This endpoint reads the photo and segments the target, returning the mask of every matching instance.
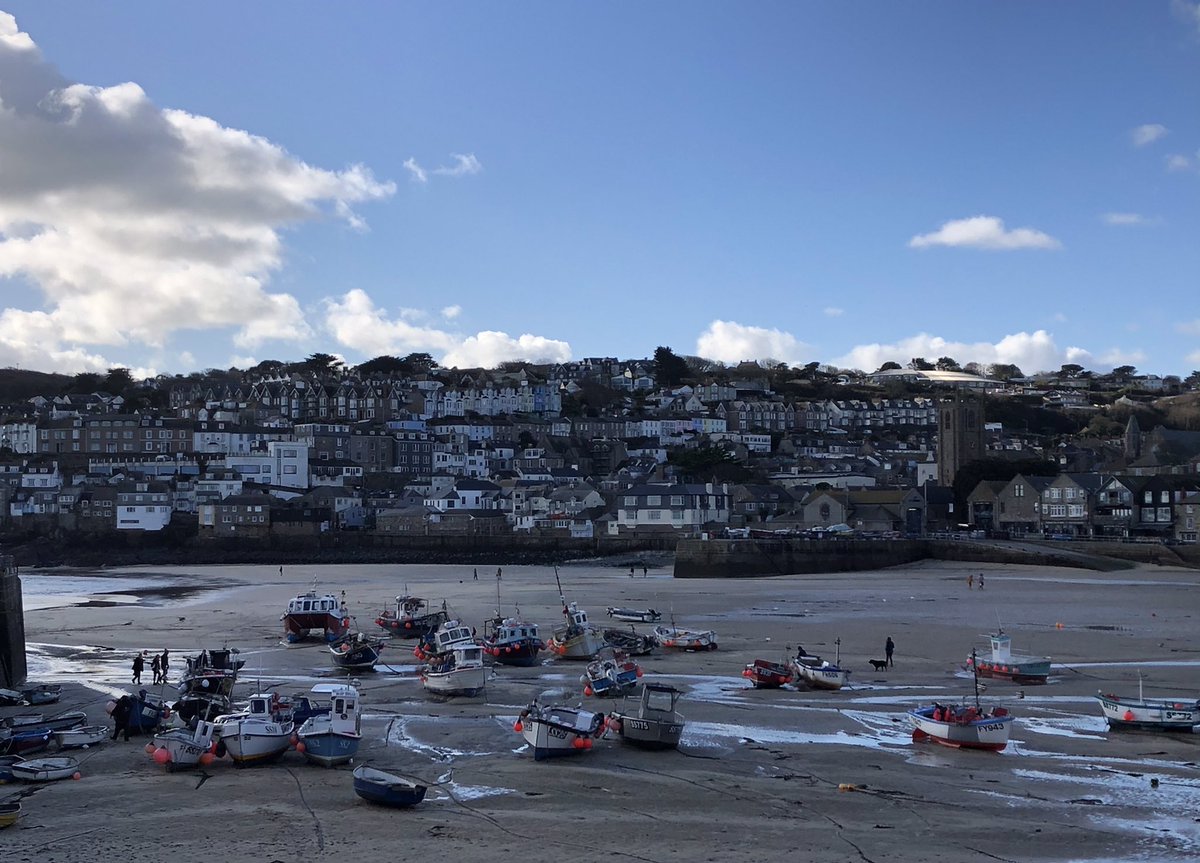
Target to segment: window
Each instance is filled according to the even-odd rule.
[[[1025,496],[1025,487],[1022,485],[1018,485],[1014,487],[1014,497],[1021,498]]]

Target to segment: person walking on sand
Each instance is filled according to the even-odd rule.
[[[152,659],[151,664],[153,679],[152,683],[156,685],[162,683],[161,674],[161,659],[159,655],[155,654]]]
[[[498,566],[496,574],[496,578],[498,581],[503,579],[502,578],[502,569]]]
[[[144,668],[144,660],[142,654],[138,652],[135,656],[132,662],[132,683],[137,684],[141,684],[141,675]]]
[[[984,589],[984,576],[981,572],[979,579],[979,589],[982,590]]]
[[[971,590],[974,586],[974,577],[973,573],[968,575],[968,586]]]
[[[644,564],[642,565],[643,577],[647,577],[648,571],[647,566]]]
[[[886,641],[885,646],[885,660],[889,667],[894,667],[894,662],[893,657],[895,646],[893,639],[889,636]]]
[[[161,655],[160,665],[161,683],[166,683],[168,678],[169,662],[169,651],[165,647]]]
[[[478,581],[478,573],[477,568],[473,568],[473,579],[474,581]]]

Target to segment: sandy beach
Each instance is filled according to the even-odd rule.
[[[683,625],[717,630],[719,652],[644,656],[645,679],[666,681],[686,691],[680,707],[688,722],[680,752],[646,753],[607,739],[580,757],[535,763],[511,724],[533,695],[557,691],[573,703],[581,700],[580,665],[547,658],[539,668],[496,667],[483,697],[437,702],[420,688],[410,642],[393,641],[377,671],[358,677],[365,704],[364,741],[357,760],[423,779],[432,786],[424,804],[410,812],[377,808],[353,795],[349,768],[319,769],[291,751],[274,765],[238,770],[225,758],[200,772],[167,773],[143,753],[144,738],[80,750],[82,779],[39,786],[0,785],[0,800],[23,797],[24,817],[0,834],[0,849],[11,862],[131,859],[291,861],[324,854],[374,860],[442,855],[449,859],[701,861],[1014,861],[1195,860],[1200,853],[1200,736],[1108,732],[1093,696],[1100,690],[1136,695],[1140,671],[1148,694],[1197,696],[1200,652],[1196,639],[1200,573],[1160,568],[1111,573],[931,563],[869,573],[677,582],[665,566],[631,578],[628,569],[593,560],[559,567],[565,593],[604,625],[606,605],[654,607]],[[108,722],[103,704],[130,686],[129,665],[134,651],[171,649],[174,682],[187,655],[228,643],[247,661],[235,693],[242,698],[259,688],[301,693],[333,675],[322,645],[283,646],[279,618],[288,599],[312,585],[345,595],[362,629],[376,633],[373,618],[407,587],[478,627],[497,608],[494,567],[429,566],[226,567],[24,572],[31,681],[64,683],[65,697],[52,711],[86,707],[92,722]],[[999,623],[1013,636],[1015,650],[1054,658],[1050,684],[1036,687],[988,680],[983,701],[1006,705],[1017,717],[1008,750],[994,755],[913,743],[905,710],[933,700],[956,701],[972,693],[972,680],[960,665]],[[853,677],[843,691],[754,691],[740,673],[755,657],[783,661],[798,645],[831,658],[836,638]],[[501,606],[542,625],[544,638],[562,616],[552,568],[504,567]],[[876,673],[866,660],[881,658],[888,635],[896,642],[896,668]],[[968,589],[967,576],[982,573],[987,587]],[[613,709],[615,702],[591,699],[592,709]]]

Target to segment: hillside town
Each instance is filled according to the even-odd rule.
[[[887,364],[875,373],[754,363],[726,367],[659,348],[653,359],[592,358],[551,365],[512,363],[493,370],[440,369],[428,356],[382,357],[354,368],[325,353],[297,362],[133,381],[124,369],[63,379],[60,390],[9,401],[0,431],[0,527],[7,543],[42,536],[82,539],[167,532],[186,541],[278,545],[345,531],[401,543],[406,537],[457,536],[599,537],[745,535],[752,531],[823,536],[896,537],[968,530],[1006,536],[1113,537],[1194,543],[1200,506],[1200,432],[1193,416],[1200,377],[1139,376],[1128,366],[1100,376],[1075,365],[1027,378],[1014,366],[960,366],[950,358]]]

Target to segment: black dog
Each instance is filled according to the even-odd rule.
[[[888,666],[887,660],[876,660],[872,659],[868,661],[873,667],[876,672],[885,670]]]

